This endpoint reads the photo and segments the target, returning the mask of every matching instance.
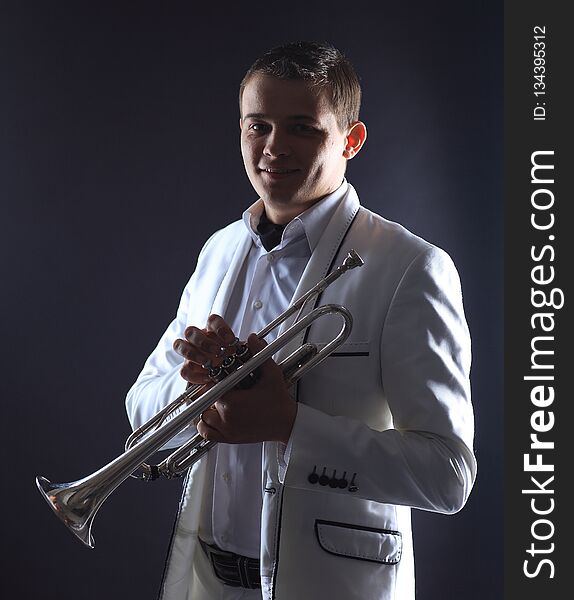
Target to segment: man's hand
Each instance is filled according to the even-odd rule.
[[[191,384],[207,384],[212,382],[208,375],[210,366],[219,366],[225,357],[234,351],[234,343],[237,339],[232,330],[221,316],[213,314],[209,316],[206,328],[202,329],[193,326],[187,327],[184,333],[185,339],[176,339],[173,345],[174,350],[186,359],[181,370],[182,377]]]
[[[280,441],[286,444],[289,439],[297,411],[297,404],[290,396],[280,367],[270,358],[259,367],[259,379],[252,388],[245,390],[234,389],[228,392],[211,407],[205,411],[196,426],[201,436],[210,441],[229,443],[251,443],[263,441]],[[179,339],[174,342],[174,349],[186,359],[181,371],[182,376],[189,382],[202,384],[211,382],[203,365],[218,366],[226,355],[225,347],[232,345],[236,337],[223,318],[217,315],[210,315],[206,329],[201,330],[195,327],[188,327],[185,331],[185,340]],[[265,347],[266,343],[258,338],[256,334],[251,334],[247,342],[252,355]]]
[[[209,409],[202,414],[202,418],[197,425],[198,432],[206,439],[226,443],[251,443],[263,441],[280,441],[286,444],[289,439],[297,411],[297,405],[288,392],[281,368],[270,357],[260,368],[259,379],[253,387],[247,390],[234,389],[228,392]],[[265,342],[258,339],[256,334],[251,334],[248,339],[249,350],[254,354],[266,346]]]

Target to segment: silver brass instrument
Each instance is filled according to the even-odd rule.
[[[158,465],[150,465],[144,462],[192,423],[224,394],[239,384],[299,333],[306,329],[317,319],[325,315],[336,314],[342,319],[341,331],[319,351],[315,344],[305,343],[280,363],[287,385],[291,385],[328,356],[348,338],[352,327],[352,316],[345,307],[333,304],[321,305],[301,318],[304,307],[311,299],[319,296],[330,284],[347,271],[363,264],[361,257],[352,249],[343,263],[302,296],[283,313],[257,334],[260,340],[298,311],[294,322],[271,343],[251,357],[218,374],[220,381],[214,385],[193,385],[128,437],[124,453],[88,477],[69,483],[52,483],[44,477],[35,478],[38,488],[55,513],[82,543],[91,548],[95,546],[91,531],[92,523],[98,510],[105,500],[120,484],[131,476],[146,480],[153,480],[160,476],[171,477],[179,476],[216,444],[204,439],[198,434],[171,454]],[[135,475],[138,470],[143,474]]]

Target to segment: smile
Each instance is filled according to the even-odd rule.
[[[285,174],[292,173],[297,171],[297,169],[289,169],[269,168],[260,169],[260,170],[266,173],[273,174]]]

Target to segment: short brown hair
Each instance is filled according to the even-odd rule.
[[[326,43],[300,41],[276,47],[268,51],[254,62],[245,75],[240,85],[239,98],[240,104],[245,87],[252,76],[259,73],[282,79],[306,80],[318,87],[328,91],[332,107],[341,131],[346,130],[350,125],[358,120],[361,100],[361,89],[358,76],[352,64],[341,52],[331,45]]]

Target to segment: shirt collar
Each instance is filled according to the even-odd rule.
[[[306,236],[311,252],[315,249],[323,232],[341,199],[346,195],[349,185],[344,177],[342,184],[333,192],[290,221],[285,228],[280,246],[284,246],[304,235]],[[264,209],[264,202],[260,199],[250,207],[242,215],[243,221],[254,242],[258,247],[262,245],[256,230],[259,219]]]

